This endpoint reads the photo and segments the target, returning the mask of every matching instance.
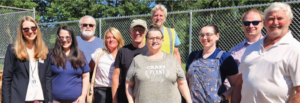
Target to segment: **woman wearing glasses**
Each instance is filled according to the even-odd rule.
[[[200,103],[228,103],[226,100],[230,98],[233,89],[232,87],[227,90],[223,83],[226,77],[227,77],[231,85],[235,84],[236,78],[237,78],[238,68],[237,64],[233,58],[230,53],[222,51],[219,47],[219,35],[220,37],[218,26],[211,24],[203,27],[200,32],[200,41],[203,47],[203,50],[193,51],[189,56],[186,67],[188,84],[189,84],[190,91],[193,102]]]
[[[94,95],[94,103],[112,103],[112,93],[111,89],[112,81],[112,77],[114,68],[114,64],[117,52],[118,52],[119,48],[120,48],[124,45],[124,41],[121,34],[118,29],[112,27],[107,30],[106,31],[104,37],[104,45],[105,47],[102,54],[99,55],[101,55],[99,59],[99,61],[97,61],[97,59],[102,48],[96,49],[96,51],[92,54],[91,55],[92,59],[90,63],[90,68],[93,69],[94,69],[95,63],[96,60],[98,63],[95,76]]]
[[[50,66],[51,60],[50,56],[48,53],[48,49],[43,41],[41,32],[39,27],[36,22],[33,18],[29,16],[24,16],[26,17],[21,18],[17,31],[17,38],[14,44],[8,45],[5,58],[4,65],[4,69],[2,87],[2,103],[23,103],[44,102],[49,103],[47,102],[52,102],[51,74],[51,70]]]
[[[73,30],[70,26],[59,26],[58,30],[56,35],[57,37],[54,48],[51,50],[52,60],[53,62],[51,63],[52,77],[53,99],[53,103],[70,103],[74,102],[79,103],[84,103],[86,98],[87,91],[89,83],[89,72],[90,70],[86,61],[85,57],[83,53],[78,47],[77,41]]]
[[[166,53],[161,50],[161,46],[163,42],[163,35],[160,29],[155,25],[151,25],[149,31],[146,35],[146,43],[148,47],[148,51],[146,53],[138,55],[134,58],[127,73],[126,82],[126,92],[129,103],[134,103],[132,102],[139,103],[181,103],[181,97],[180,92],[188,103],[192,103],[187,84],[184,72],[178,62],[176,58],[171,54]],[[134,91],[133,89],[134,86]]]

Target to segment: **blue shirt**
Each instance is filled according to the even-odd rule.
[[[174,29],[175,33],[175,46],[179,46],[181,43],[176,31]],[[162,28],[161,32],[164,33],[164,26],[163,29]]]
[[[238,66],[236,62],[233,57],[232,57],[230,53],[226,52],[224,52],[221,57],[220,60],[220,67],[222,82],[223,83],[226,77],[229,76],[234,75],[238,73]],[[195,59],[203,58],[202,54],[203,50],[199,50],[201,51],[193,51],[189,56],[186,66],[186,70],[187,72],[190,65],[193,61]],[[213,54],[212,54],[206,59],[215,59],[221,49],[217,48],[216,49]],[[199,54],[196,58],[196,54],[199,53]]]
[[[88,64],[90,62],[91,58],[91,54],[98,48],[104,48],[103,41],[103,40],[97,37],[94,38],[96,39],[92,40],[94,41],[88,42],[81,38],[83,37],[80,36],[76,36],[76,37],[78,44],[79,49],[83,52],[86,58]]]
[[[82,91],[82,74],[89,72],[90,72],[90,70],[87,62],[82,69],[80,68],[76,69],[71,65],[70,61],[67,60],[66,64],[66,68],[64,69],[61,67],[57,68],[53,62],[51,62],[52,78],[52,86],[53,100],[63,100],[74,101],[81,95]]]

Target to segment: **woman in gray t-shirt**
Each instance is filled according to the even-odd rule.
[[[148,47],[148,51],[146,53],[138,55],[134,58],[127,73],[126,82],[126,92],[129,103],[134,103],[132,102],[139,103],[181,103],[181,97],[180,92],[188,103],[192,103],[191,98],[187,84],[186,78],[184,72],[174,56],[165,52],[161,51],[161,46],[163,42],[163,35],[157,25],[151,25],[149,31],[146,36],[146,42]]]

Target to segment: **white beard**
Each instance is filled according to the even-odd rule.
[[[87,38],[91,38],[93,35],[94,37],[95,31],[96,30],[92,31],[84,31],[87,29],[83,30],[80,30],[82,34],[82,36],[86,37]]]
[[[281,29],[279,32],[272,31],[270,34],[272,37],[279,37],[281,35],[282,31]]]

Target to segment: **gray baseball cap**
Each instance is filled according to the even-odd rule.
[[[136,26],[141,26],[145,28],[146,31],[147,29],[147,24],[145,20],[139,19],[135,19],[131,22],[130,29]]]

